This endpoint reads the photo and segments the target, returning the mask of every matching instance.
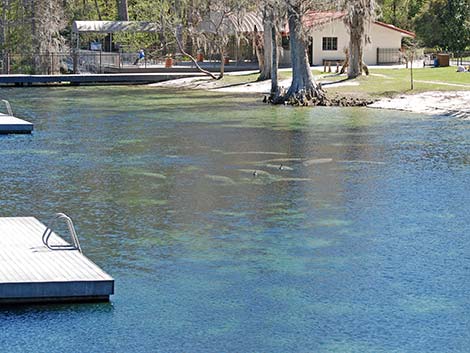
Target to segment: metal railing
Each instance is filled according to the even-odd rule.
[[[102,73],[109,68],[121,68],[124,66],[130,66],[144,68],[148,65],[155,65],[163,62],[164,58],[153,58],[147,57],[143,60],[137,61],[138,53],[105,52],[101,51],[80,50],[78,51],[69,51],[49,53],[7,52],[0,53],[0,69],[2,74],[36,74],[53,75],[79,73]]]
[[[71,63],[72,56],[68,53],[64,52],[58,53],[49,53],[9,52],[0,53],[0,62],[2,63],[1,72],[3,74],[45,74],[50,75],[62,73],[67,70],[67,63]]]
[[[466,66],[470,65],[470,51],[465,51],[467,52],[460,52],[452,53],[450,56],[450,61],[451,65],[459,66],[458,65]]]
[[[57,213],[51,220],[48,227],[47,227],[42,236],[42,242],[48,249],[53,250],[77,250],[80,252],[82,252],[80,244],[72,221],[70,217],[69,217],[63,213]],[[63,219],[67,224],[70,235],[73,244],[50,244],[49,241],[50,237],[53,232],[52,228],[56,223],[59,219]]]
[[[138,59],[139,56],[137,52],[110,52],[86,50],[80,50],[45,53],[17,52],[0,52],[0,74],[48,75],[79,74],[88,73],[92,74],[109,73],[113,73],[121,69],[130,69],[134,70],[154,68],[162,68],[166,66],[167,57],[155,52],[149,52],[144,59]],[[219,67],[220,63],[220,55],[210,54],[201,65],[212,68]],[[192,63],[186,57],[186,64],[181,54],[172,55],[173,65],[180,65],[194,67]],[[236,61],[235,66],[252,63],[256,64],[256,60],[248,58],[246,61]]]
[[[4,103],[5,103],[6,108],[8,113],[8,115],[13,116],[13,114],[11,106],[8,100],[1,99],[3,100],[0,100]]]

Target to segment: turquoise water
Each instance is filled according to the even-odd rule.
[[[2,89],[1,98],[10,99],[17,114],[36,124],[33,136],[0,136],[0,216],[35,216],[45,223],[54,212],[63,211],[73,217],[85,253],[116,279],[116,292],[110,304],[57,305],[1,308],[0,315],[0,352],[247,352],[468,352],[470,348],[470,121],[366,109],[269,107],[252,98],[175,92],[135,87],[81,87]]]

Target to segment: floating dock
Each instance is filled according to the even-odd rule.
[[[0,219],[0,304],[8,304],[50,302],[106,301],[114,292],[114,280],[78,250],[67,249],[68,243],[51,230],[49,241],[57,249],[52,249],[43,243],[43,235],[48,228],[34,217],[5,217]]]
[[[31,123],[13,116],[0,113],[0,134],[30,134],[33,130],[34,125]]]

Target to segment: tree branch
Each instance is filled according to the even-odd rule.
[[[218,76],[215,75],[207,70],[206,70],[199,66],[196,59],[191,55],[185,51],[178,37],[178,33],[175,32],[175,36],[178,47],[181,53],[186,56],[190,58],[190,59],[194,64],[199,71],[207,75],[216,80],[218,80],[222,78],[222,75]]]

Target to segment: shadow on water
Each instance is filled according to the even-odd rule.
[[[34,315],[40,315],[44,314],[48,315],[54,313],[65,313],[76,314],[89,312],[89,313],[93,312],[106,313],[112,313],[113,309],[113,304],[110,302],[83,302],[78,305],[73,305],[79,303],[45,303],[17,304],[4,304],[0,305],[0,310],[2,318],[6,319],[10,316],[14,318],[23,315],[27,316]]]

